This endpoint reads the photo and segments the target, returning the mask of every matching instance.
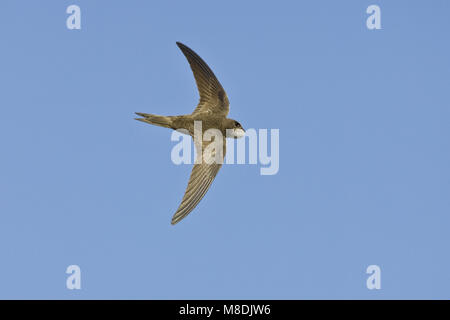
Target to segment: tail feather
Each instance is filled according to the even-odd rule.
[[[141,121],[147,123],[163,127],[170,128],[174,129],[172,117],[168,116],[162,116],[137,112],[135,113],[143,118],[135,118],[135,120]]]

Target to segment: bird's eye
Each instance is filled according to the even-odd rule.
[[[235,120],[235,125],[236,127],[240,127],[240,124],[236,121]]]

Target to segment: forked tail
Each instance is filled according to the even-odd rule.
[[[158,126],[175,129],[173,126],[173,121],[171,116],[162,116],[137,112],[135,113],[143,118],[135,118],[135,120],[139,120],[140,121]]]

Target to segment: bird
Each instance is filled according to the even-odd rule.
[[[172,218],[171,224],[175,225],[188,215],[198,204],[208,191],[213,181],[221,168],[226,151],[226,137],[237,139],[245,136],[245,130],[239,122],[233,119],[227,118],[229,111],[229,102],[226,92],[211,69],[200,56],[187,46],[179,42],[175,42],[187,59],[195,79],[200,98],[196,107],[191,114],[172,116],[166,116],[137,112],[135,113],[141,118],[134,118],[142,122],[179,131],[188,134],[193,138],[197,154],[183,198]],[[210,129],[215,129],[221,132],[222,141],[203,141],[203,134]],[[201,139],[196,138],[196,124],[199,120],[201,124]],[[222,147],[213,148],[209,147],[213,142]]]

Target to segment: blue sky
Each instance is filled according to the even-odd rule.
[[[0,2],[0,88],[0,151],[0,298],[119,299],[248,299],[338,299],[450,298],[449,216],[450,210],[449,94],[450,60],[448,1],[226,1],[113,1],[42,1],[4,0]],[[168,115],[190,113],[199,99],[193,76],[175,41],[181,41],[195,50],[211,66],[227,92],[231,104],[230,116],[247,128],[280,129],[280,171],[274,176],[261,176],[258,165],[224,165],[205,198],[189,216],[175,227],[169,222],[183,195],[191,168],[187,165],[176,166],[170,161],[171,131],[134,121],[134,111]],[[67,290],[65,269],[72,264],[81,266],[82,290]],[[367,290],[365,269],[373,263],[381,267],[381,290]],[[366,8],[373,3],[381,6],[381,30],[366,29]],[[66,8],[73,3],[81,7],[81,30],[66,29]]]

